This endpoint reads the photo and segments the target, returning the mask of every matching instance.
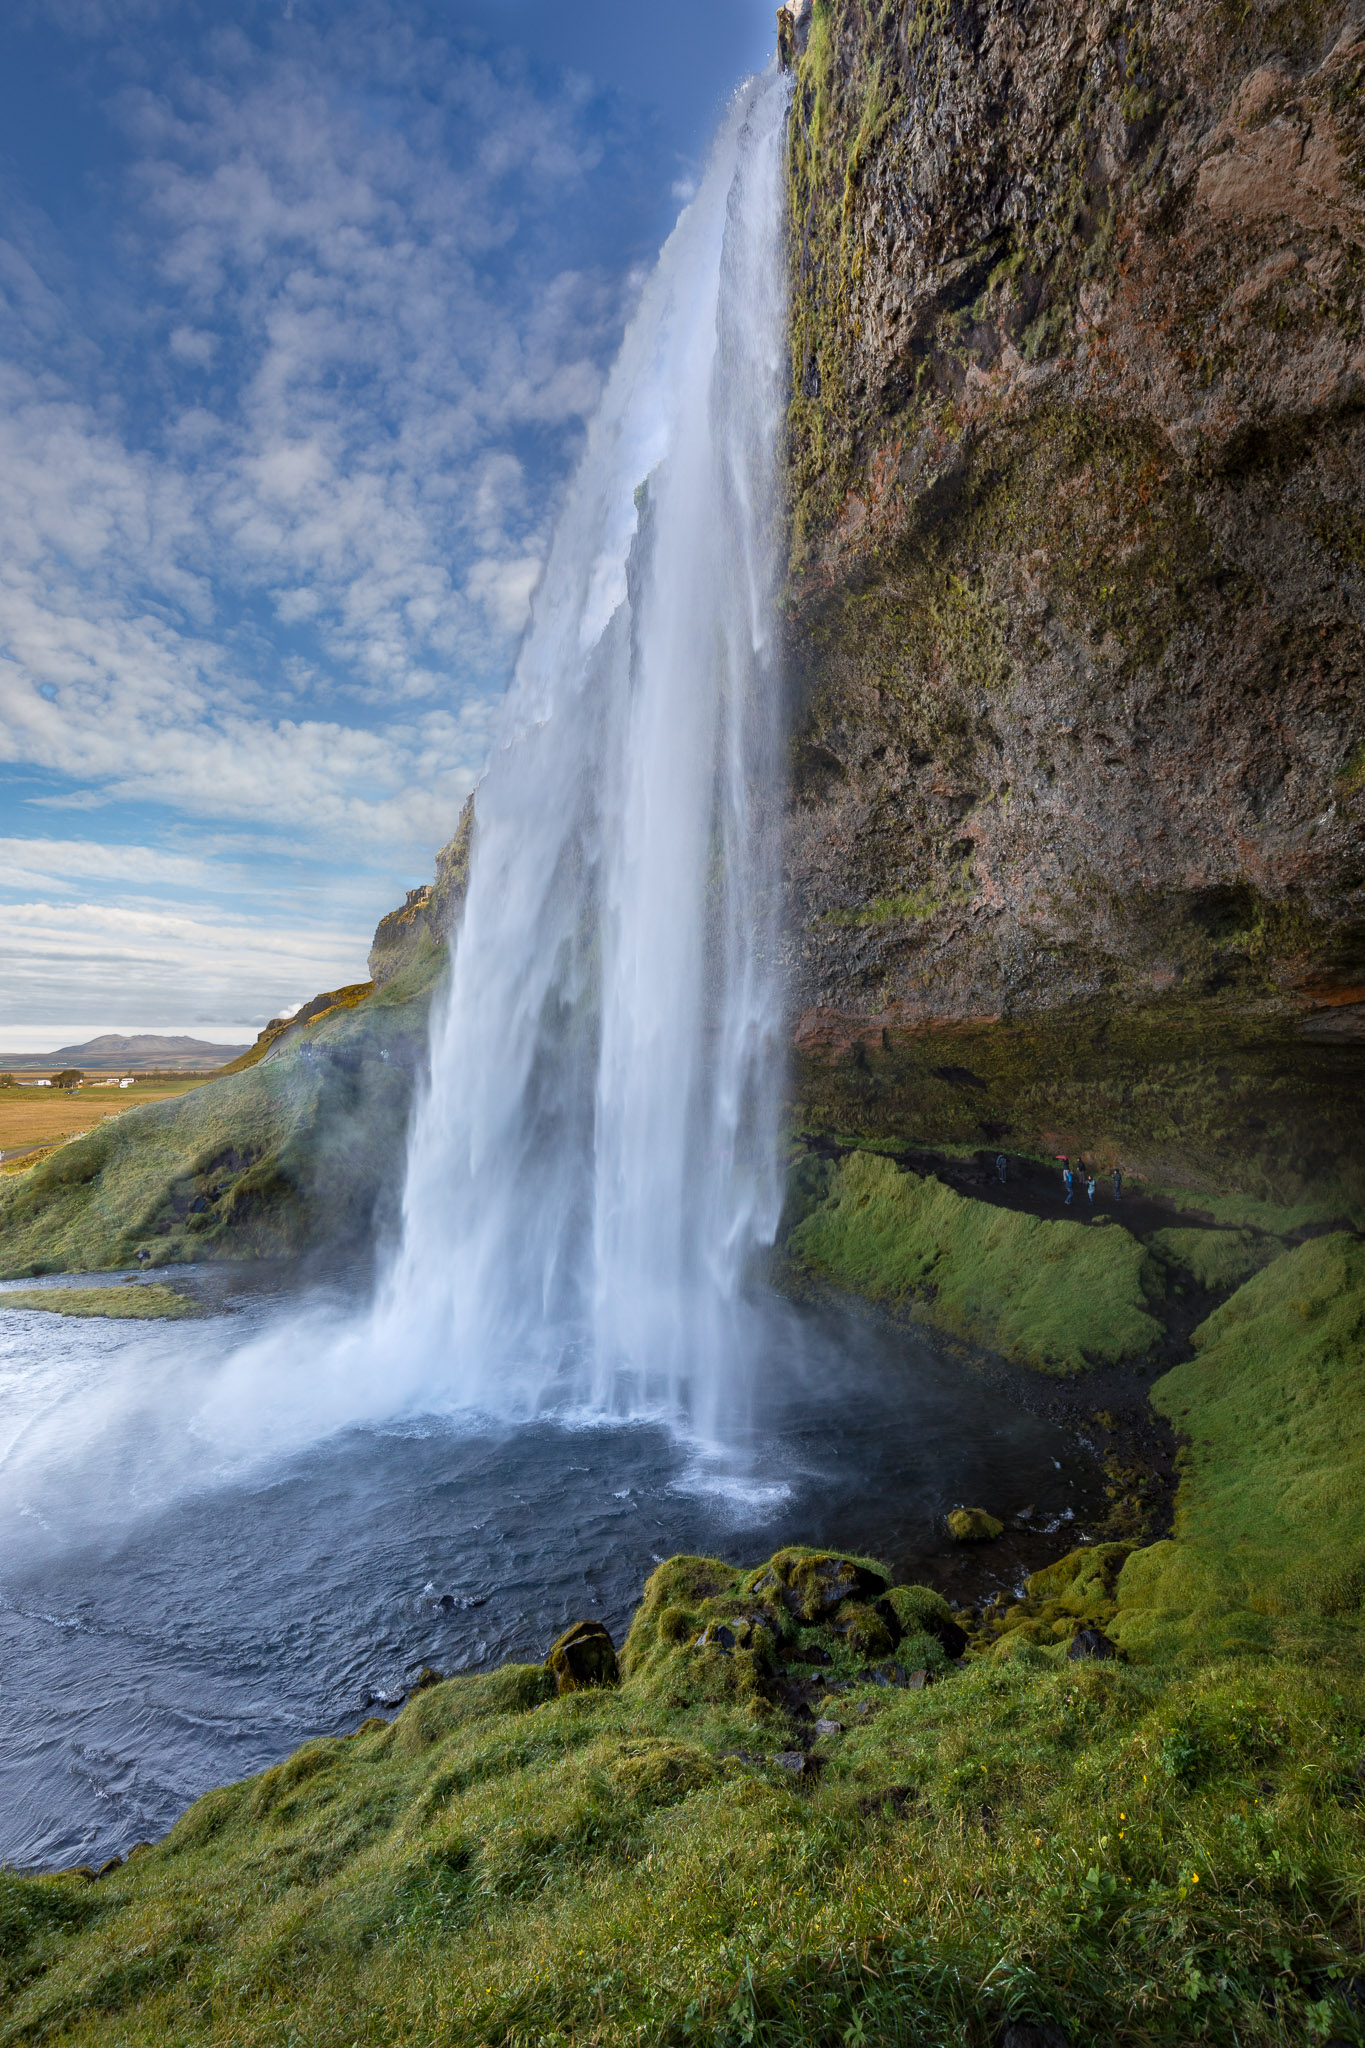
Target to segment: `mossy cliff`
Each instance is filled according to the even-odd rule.
[[[1365,996],[1365,18],[1356,4],[941,6],[934,0],[816,0],[795,69],[788,165],[792,286],[790,654],[799,698],[789,856],[799,1095],[818,1124],[921,1139],[1096,1140],[1160,1176],[1214,1189],[1254,1182],[1288,1199],[1339,1166],[1359,1139]]]
[[[459,918],[467,889],[474,820],[474,797],[472,792],[463,806],[454,836],[436,855],[435,883],[408,892],[406,902],[381,920],[367,959],[372,979],[378,987],[412,970],[425,958],[444,947]]]
[[[445,953],[430,948],[408,971],[355,1002],[320,999],[324,1007],[253,1050],[237,1067],[185,1096],[128,1111],[54,1151],[26,1171],[0,1178],[0,1277],[126,1266],[142,1248],[156,1265],[206,1257],[288,1257],[373,1244],[394,1219],[413,1089],[426,1068],[429,1006]]]
[[[380,921],[369,957],[371,980],[320,993],[291,1016],[269,1021],[247,1053],[189,1096],[127,1112],[0,1181],[0,1277],[126,1266],[142,1248],[155,1264],[203,1258],[291,1257],[372,1247],[395,1222],[414,1089],[426,1072],[431,1003],[448,963],[448,943],[463,903],[473,825],[473,797],[464,806],[454,838],[436,856],[436,881]]]

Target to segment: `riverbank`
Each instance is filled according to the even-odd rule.
[[[1092,1542],[1036,1574],[1021,1596],[954,1613],[934,1591],[897,1591],[878,1561],[789,1551],[751,1572],[712,1558],[676,1558],[655,1571],[620,1652],[620,1681],[562,1694],[549,1667],[525,1662],[443,1682],[424,1672],[396,1718],[360,1716],[356,1734],[310,1742],[283,1765],[199,1800],[164,1840],[104,1872],[0,1879],[8,2005],[0,2039],[98,2044],[431,2041],[458,2043],[958,2041],[993,2048],[1011,2025],[1059,2028],[1036,2044],[1352,2041],[1365,1992],[1362,1588],[1365,1584],[1365,1246],[1337,1231],[1288,1245],[1222,1296],[1150,1392],[1182,1442],[1170,1533]]]
[[[270,1773],[202,1799],[162,1843],[101,1874],[2,1880],[8,2003],[0,2039],[104,2043],[432,2041],[478,2043],[953,2041],[995,2044],[1013,2023],[1059,2030],[1015,2039],[1067,2043],[1348,2040],[1359,1995],[1360,1731],[1365,1679],[1354,1635],[1276,1661],[1202,1660],[1182,1671],[1085,1659],[1037,1646],[952,1668],[929,1646],[908,1685],[811,1668],[818,1718],[795,1725],[773,1686],[820,1634],[783,1619],[791,1661],[767,1674],[761,1626],[743,1622],[765,1575],[682,1558],[656,1572],[624,1650],[622,1684],[562,1696],[537,1664],[423,1687],[392,1723],[371,1717],[352,1738],[312,1743]]]

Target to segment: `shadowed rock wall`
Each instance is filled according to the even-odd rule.
[[[1315,1132],[1289,1177],[1317,1176],[1343,1129],[1358,1136],[1365,992],[1365,17],[1362,7],[817,3],[796,72],[789,150],[792,265],[790,650],[800,698],[790,850],[793,983],[804,1107],[823,1122],[935,1132],[1029,1143],[1117,1124],[1148,1076],[1175,1063],[1212,1129],[1190,1174],[1272,1173],[1291,1132],[1263,1109],[1267,1073]],[[934,1046],[945,1028],[1003,1044],[960,1061]],[[945,1104],[942,1068],[976,1074]],[[1017,1053],[1027,1071],[1029,1104],[1004,1071]],[[1083,1054],[1088,1100],[1078,1107],[1070,1083]],[[1106,1097],[1105,1042],[1123,1046]]]

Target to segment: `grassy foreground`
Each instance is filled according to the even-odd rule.
[[[1306,2044],[1365,2040],[1365,1246],[1341,1232],[1287,1250],[1242,1285],[1197,1329],[1192,1356],[1154,1389],[1189,1437],[1174,1537],[1156,1545],[1096,1544],[1038,1574],[1020,1600],[988,1616],[961,1664],[955,1620],[931,1590],[893,1585],[875,1562],[790,1550],[751,1572],[717,1560],[674,1558],[653,1574],[621,1656],[621,1683],[562,1693],[549,1666],[514,1666],[421,1689],[395,1720],[308,1745],[272,1771],[199,1800],[166,1839],[104,1875],[0,1876],[1,2042],[120,2044],[545,2043],[996,2044],[1009,2021],[1054,2022],[1070,2044]],[[1099,1660],[1071,1655],[1078,1628],[1100,1629],[1124,1654]]]

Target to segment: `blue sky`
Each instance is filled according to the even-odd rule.
[[[0,36],[0,1054],[103,1030],[149,1028],[237,1038],[316,990],[360,977],[375,920],[424,878],[479,768],[565,478],[637,288],[692,184],[724,97],[772,49],[773,9],[766,1],[450,0],[446,2],[11,0]]]

